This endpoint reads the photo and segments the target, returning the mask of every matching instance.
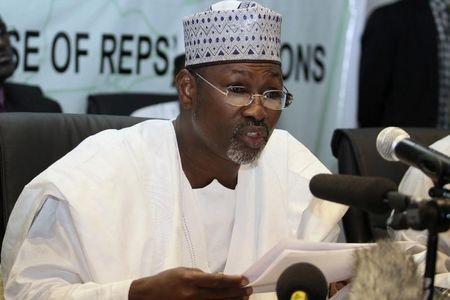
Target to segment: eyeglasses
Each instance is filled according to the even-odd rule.
[[[260,94],[251,94],[245,86],[228,86],[225,92],[210,82],[202,76],[196,72],[191,71],[192,74],[202,80],[217,91],[226,97],[226,102],[231,105],[239,107],[250,106],[256,97],[261,97],[261,104],[265,107],[274,110],[281,110],[287,108],[293,101],[293,95],[288,91],[286,87],[283,87],[284,90],[268,90]]]

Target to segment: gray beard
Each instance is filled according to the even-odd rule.
[[[250,164],[256,161],[259,157],[262,150],[267,142],[259,149],[254,149],[249,147],[245,145],[245,143],[238,139],[240,133],[242,128],[246,126],[255,125],[255,123],[262,123],[266,128],[268,134],[269,132],[267,127],[264,123],[251,120],[251,121],[244,122],[238,125],[234,130],[233,136],[231,139],[230,144],[226,152],[227,157],[232,161],[240,165],[246,164]]]
[[[233,137],[229,146],[226,153],[227,157],[232,161],[240,165],[245,164],[249,164],[255,162],[259,157],[262,149],[253,149],[248,147],[242,142],[235,137]]]

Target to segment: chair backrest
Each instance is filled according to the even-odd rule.
[[[2,239],[7,224],[8,218],[23,187],[37,175],[78,145],[85,138],[100,131],[111,128],[118,129],[130,126],[145,120],[141,118],[118,116],[39,113],[1,113],[0,118],[0,179],[1,205],[0,238]]]
[[[134,93],[122,93],[118,94],[93,94],[88,96],[88,103],[87,114],[125,115],[128,116],[136,110],[140,108],[156,104],[177,100],[178,96],[174,94],[156,94]]]
[[[404,164],[400,162],[390,162],[383,159],[376,150],[376,138],[378,134],[383,128],[363,128],[359,129],[336,129],[333,135],[331,145],[333,154],[338,160],[338,167],[339,173],[343,174],[384,177],[392,180],[398,184],[401,180],[408,167]],[[382,215],[368,214],[353,207],[351,207],[343,219],[343,224],[347,242],[367,242],[376,240],[387,236],[386,227],[386,223],[387,215]],[[450,134],[450,130],[437,129],[433,128],[403,128],[409,133],[411,138],[424,145],[429,145],[442,138]]]

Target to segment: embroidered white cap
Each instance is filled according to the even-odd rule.
[[[195,14],[183,20],[184,35],[186,56],[186,66],[194,66],[224,62],[247,61],[269,61],[281,64],[280,54],[281,40],[281,15],[253,1],[239,1],[229,0],[219,2],[211,6],[209,10]]]

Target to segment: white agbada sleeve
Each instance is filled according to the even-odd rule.
[[[18,254],[18,258],[11,272],[11,279],[5,289],[5,299],[118,299],[128,299],[129,288],[132,280],[127,280],[102,284],[91,282],[85,282],[84,278],[90,278],[87,270],[82,249],[77,238],[77,234],[67,206],[63,201],[52,198],[48,198],[34,221]]]
[[[418,169],[411,167],[405,174],[399,186],[399,191],[405,194],[424,199],[429,199],[428,191],[433,185],[432,181],[424,173]],[[436,272],[435,285],[444,288],[450,288],[450,232],[447,232],[439,234],[438,254],[438,258],[436,266]],[[415,241],[421,243],[415,249],[413,257],[416,262],[422,270],[424,270],[425,264],[427,238],[428,236],[427,231],[417,231],[409,229],[410,230],[394,231],[390,231],[390,233],[396,240]],[[450,135],[444,138],[431,145],[431,148],[450,156]]]

